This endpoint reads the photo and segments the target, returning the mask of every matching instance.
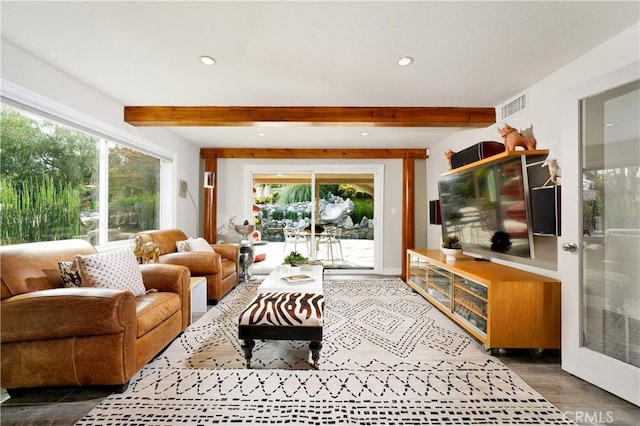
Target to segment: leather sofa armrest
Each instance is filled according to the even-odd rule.
[[[183,266],[170,264],[148,264],[140,266],[144,284],[147,289],[155,289],[162,292],[172,292],[177,293],[182,297],[189,292],[190,280],[190,273],[188,268]]]
[[[2,300],[0,312],[0,338],[3,343],[8,342],[30,341],[71,337],[101,335],[131,332],[135,335],[137,326],[135,297],[132,293],[109,289],[95,288],[56,288],[21,294]]]
[[[215,274],[221,270],[221,256],[219,253],[199,252],[179,252],[177,253],[171,253],[160,256],[159,261],[162,264],[178,265],[187,267],[190,271],[192,276],[201,276]]]
[[[239,246],[230,244],[212,244],[211,247],[224,258],[229,260],[237,264],[239,259]]]
[[[143,281],[147,289],[156,289],[161,292],[173,292],[178,294],[180,298],[182,314],[182,331],[190,324],[190,279],[191,275],[188,268],[180,265],[164,264],[147,264],[140,266],[143,277]]]

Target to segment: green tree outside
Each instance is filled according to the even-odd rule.
[[[76,187],[83,185],[89,185],[98,168],[98,138],[46,120],[38,120],[13,109],[3,106],[0,115],[0,178],[12,180],[16,185],[28,183],[31,177],[46,175],[50,176],[56,185],[69,185]]]
[[[158,203],[160,160],[127,147],[112,145],[109,150],[109,215],[110,227],[114,227],[124,232],[136,232],[147,229],[154,229],[158,227]]]
[[[31,116],[11,107],[3,105],[0,114],[0,224],[2,228],[0,239],[1,244],[54,240],[83,236],[93,242],[92,231],[98,227],[97,219],[86,220],[92,213],[94,217],[99,210],[98,200],[99,150],[101,140],[97,137],[45,119]],[[127,232],[157,228],[159,212],[158,203],[160,160],[133,149],[108,142],[109,152],[109,215],[110,239],[128,238]]]
[[[80,191],[70,185],[56,185],[51,177],[45,175],[38,177],[29,178],[20,190],[11,183],[5,180],[0,181],[0,201],[2,208],[0,215],[0,241],[3,245],[27,242],[57,240],[78,237],[81,232],[80,203]]]
[[[76,237],[83,232],[80,213],[83,206],[87,209],[92,209],[95,189],[91,184],[98,168],[98,151],[97,138],[47,120],[37,119],[12,108],[3,106],[0,115],[0,206],[1,244],[8,244],[70,238]]]

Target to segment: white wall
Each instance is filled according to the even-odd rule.
[[[539,149],[549,149],[549,158],[557,159],[561,168],[565,162],[576,161],[576,158],[561,158],[560,151],[562,94],[567,90],[606,73],[639,60],[640,46],[639,39],[640,23],[631,27],[559,70],[532,86],[528,89],[529,101],[528,109],[507,120],[508,124],[519,129],[524,129],[532,125]],[[437,182],[440,175],[449,169],[444,153],[448,148],[457,151],[481,141],[493,140],[502,141],[496,130],[503,122],[488,128],[461,131],[449,137],[431,148],[427,171],[428,199],[438,199]],[[535,247],[538,260],[530,262],[508,258],[518,263],[513,265],[538,272],[535,268],[542,268],[547,275],[557,277],[557,239],[552,237],[536,237]],[[439,225],[428,225],[428,248],[438,248],[441,238],[441,229]]]
[[[80,114],[90,116],[115,132],[129,135],[137,140],[143,140],[163,148],[163,151],[174,153],[177,165],[174,178],[176,185],[179,180],[186,180],[197,205],[200,194],[199,188],[201,184],[197,165],[199,161],[199,147],[162,128],[136,128],[123,121],[124,105],[81,83],[2,39],[2,79],[76,111]],[[181,228],[189,235],[196,235],[196,224],[195,220],[196,210],[190,199],[178,197],[176,188],[160,188],[172,193],[175,198],[174,226]],[[198,231],[202,233],[202,227],[198,227]]]
[[[311,165],[345,165],[344,171],[348,170],[348,164],[382,164],[384,168],[383,211],[384,215],[383,232],[384,250],[384,261],[381,267],[381,272],[386,275],[400,274],[404,257],[401,252],[402,244],[402,179],[403,173],[402,160],[398,159],[374,160],[350,160],[346,159],[326,160],[315,160],[307,159],[303,160],[218,159],[217,187],[218,228],[225,225],[224,221],[235,216],[235,223],[240,224],[246,219],[250,219],[251,211],[247,211],[247,194],[243,189],[247,187],[244,175],[244,166],[248,164],[289,164],[293,161]]]

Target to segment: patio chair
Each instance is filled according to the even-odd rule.
[[[327,254],[331,262],[335,264],[334,245],[340,253],[340,259],[342,262],[344,261],[341,242],[342,228],[334,226],[327,226],[322,234],[319,235],[316,240],[316,250],[320,250],[320,245],[326,245],[327,249]]]
[[[299,242],[304,246],[307,251],[307,255],[311,254],[310,253],[309,246],[309,242],[307,237],[302,228],[297,228],[284,226],[286,227],[283,228],[284,240],[283,257],[287,252],[287,244],[293,244],[293,250],[297,252],[298,251],[297,246]]]

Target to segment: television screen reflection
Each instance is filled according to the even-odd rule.
[[[489,251],[524,257],[532,257],[528,197],[524,175],[526,168],[519,157],[502,163],[477,167],[472,170],[444,177],[439,180],[439,194],[441,206],[443,236],[456,235],[461,239],[465,251],[482,255]]]

